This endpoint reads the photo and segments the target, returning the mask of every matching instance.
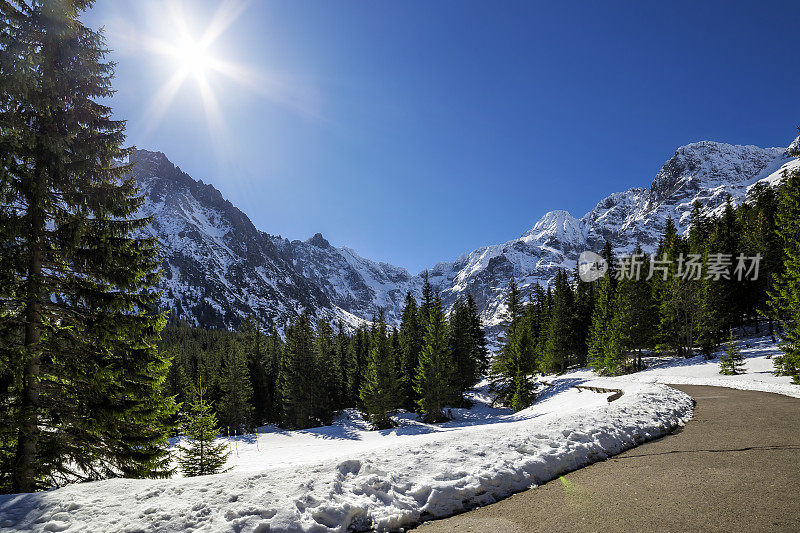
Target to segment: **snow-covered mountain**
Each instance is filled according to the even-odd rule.
[[[243,213],[225,199],[214,187],[192,179],[158,152],[138,151],[133,155],[135,179],[147,200],[142,210],[153,217],[152,231],[162,243],[165,267],[163,303],[190,321],[204,326],[231,327],[248,314],[281,328],[294,316],[307,308],[318,317],[340,318],[350,325],[369,319],[383,306],[390,321],[398,319],[407,290],[419,295],[423,279],[399,267],[363,258],[349,248],[335,248],[319,233],[305,241],[291,241],[259,231]],[[606,197],[580,219],[565,211],[549,211],[519,238],[466,253],[451,262],[442,262],[429,269],[430,280],[440,290],[446,307],[470,292],[480,307],[485,324],[491,328],[498,325],[508,278],[514,275],[525,294],[536,284],[547,284],[559,268],[572,269],[581,250],[600,250],[607,238],[617,252],[630,252],[637,244],[652,252],[670,216],[681,230],[685,232],[693,202],[697,199],[708,213],[721,209],[729,195],[736,204],[745,199],[748,188],[761,179],[776,184],[783,168],[798,164],[786,156],[787,148],[763,148],[704,141],[680,147],[655,176],[649,189],[635,188]]]
[[[211,185],[193,179],[172,164],[163,153],[138,150],[133,155],[135,181],[146,200],[141,213],[152,217],[151,232],[160,240],[164,262],[162,305],[192,323],[209,327],[232,327],[249,315],[281,329],[296,315],[308,309],[316,317],[339,318],[351,326],[371,317],[379,307],[386,307],[392,321],[406,291],[416,289],[420,282],[404,269],[362,258],[351,250],[334,248],[319,234],[306,241],[290,241],[258,231],[246,215],[222,197],[221,193]]]

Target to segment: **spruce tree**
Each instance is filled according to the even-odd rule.
[[[606,357],[610,348],[612,327],[616,305],[616,293],[615,286],[611,278],[607,275],[599,280],[599,287],[596,305],[594,311],[589,335],[588,356],[589,365],[599,373],[608,373],[609,369]]]
[[[416,405],[418,398],[414,389],[414,378],[419,362],[419,357],[422,350],[423,338],[424,333],[421,321],[421,314],[416,301],[411,292],[408,292],[405,299],[400,328],[401,368],[402,390],[404,398],[403,405],[408,409],[413,409]]]
[[[339,375],[337,381],[338,389],[336,395],[336,406],[341,409],[355,404],[348,395],[348,370],[350,347],[350,338],[346,332],[344,324],[339,320],[337,323],[337,331],[335,337],[335,352],[336,366]]]
[[[205,399],[205,389],[201,384],[198,388],[197,394],[184,418],[182,425],[182,430],[184,437],[179,446],[179,456],[178,461],[181,469],[186,477],[214,474],[222,472],[228,457],[227,445],[223,443],[215,444],[214,441],[218,433],[218,425],[216,416],[213,412],[212,407]]]
[[[520,295],[514,279],[511,278],[507,292],[506,310],[503,316],[505,329],[502,339],[502,345],[493,362],[490,374],[490,388],[495,394],[495,401],[517,410],[527,407],[533,401],[535,384],[533,377],[538,367],[538,362],[536,358],[535,343],[531,336],[532,327],[522,305]]]
[[[588,338],[592,317],[596,303],[596,282],[584,282],[579,278],[577,264],[576,267],[573,282],[576,288],[575,303],[575,315],[574,319],[575,325],[574,337],[575,363],[579,366],[586,366],[588,357]]]
[[[247,365],[249,382],[252,388],[251,403],[253,410],[253,421],[257,427],[269,420],[271,408],[272,385],[269,381],[269,364],[267,359],[266,338],[260,326],[253,317],[247,317],[239,327]]]
[[[282,420],[285,426],[291,429],[303,429],[316,426],[318,422],[315,417],[316,411],[314,388],[317,378],[315,365],[314,334],[308,313],[303,313],[287,329],[286,338],[285,357],[279,379],[282,403]]]
[[[781,340],[782,355],[775,360],[776,371],[781,374],[792,376],[794,382],[800,384],[800,309],[800,168],[785,172],[784,180],[779,195],[776,222],[777,231],[783,244],[784,256],[781,273],[775,275],[773,289],[769,294],[769,305],[771,313],[782,321],[784,330]],[[795,149],[790,155],[800,158],[800,146],[795,145]]]
[[[463,401],[463,392],[475,384],[475,376],[477,375],[476,362],[473,358],[473,349],[471,335],[471,319],[465,302],[458,300],[451,311],[449,323],[450,345],[450,351],[453,362],[453,381],[452,390],[453,396],[452,401],[453,405],[461,405]]]
[[[604,367],[606,374],[617,375],[624,373],[627,369],[627,359],[632,347],[632,340],[631,336],[634,326],[633,308],[635,295],[636,280],[628,278],[624,278],[618,281],[613,306],[610,328],[605,348],[604,359]]]
[[[633,254],[642,258],[641,275],[638,279],[630,280],[628,303],[630,307],[630,347],[637,351],[635,370],[643,369],[642,356],[643,350],[655,348],[659,320],[658,313],[658,303],[655,297],[652,280],[647,280],[646,277],[650,267],[650,259],[638,245]]]
[[[486,375],[489,368],[490,359],[487,344],[486,335],[482,325],[480,315],[477,304],[471,294],[467,295],[466,303],[467,313],[469,317],[470,325],[471,356],[474,363],[472,367],[476,375],[470,376],[467,381],[471,381],[470,386],[473,386],[477,380]]]
[[[332,328],[326,320],[320,320],[317,325],[314,349],[314,381],[312,385],[314,398],[313,402],[314,408],[314,418],[324,425],[331,424],[336,407],[336,392],[340,386],[338,381],[340,373],[337,363],[334,337]]]
[[[448,399],[452,398],[452,376],[453,368],[451,355],[449,350],[447,322],[438,296],[436,296],[429,308],[422,348],[414,382],[415,390],[419,398],[417,404],[427,422],[438,422],[447,419],[442,412]]]
[[[656,260],[661,262],[665,258],[669,263],[665,280],[663,272],[655,271],[651,283],[659,302],[659,326],[660,346],[667,349],[674,349],[678,355],[688,357],[692,355],[700,323],[702,319],[702,306],[700,282],[689,279],[683,279],[677,276],[677,266],[680,256],[688,257],[690,250],[686,241],[678,235],[673,219],[668,217],[665,230],[657,251]]]
[[[395,355],[387,329],[384,316],[384,312],[381,308],[373,334],[366,373],[360,394],[362,405],[375,429],[386,429],[394,426],[389,416],[391,412],[399,407],[401,396],[400,381],[398,376]]]
[[[481,325],[476,303],[469,294],[466,299],[458,300],[451,311],[449,328],[450,334],[450,348],[454,366],[453,379],[453,401],[455,405],[464,405],[463,393],[473,387],[488,368],[488,352],[486,348],[486,340]]]
[[[575,325],[576,311],[573,290],[569,283],[566,271],[560,269],[557,273],[554,281],[552,314],[549,323],[544,359],[542,363],[544,371],[548,373],[564,372],[567,368],[576,353],[576,342]]]
[[[75,0],[26,2],[12,0],[0,3],[0,160],[0,242],[4,243],[0,261],[0,297],[4,314],[0,323],[0,365],[13,380],[0,400],[7,440],[0,441],[1,455],[13,454],[10,491],[29,492],[48,485],[113,476],[143,477],[164,476],[170,473],[166,440],[171,430],[166,421],[176,412],[172,398],[164,395],[163,384],[169,363],[168,356],[157,351],[157,338],[167,319],[153,312],[159,296],[153,289],[159,265],[155,238],[139,238],[149,221],[136,216],[143,199],[137,196],[129,165],[120,165],[132,151],[123,148],[125,123],[114,119],[105,99],[112,97],[113,64],[104,59],[107,54],[103,34],[84,26],[79,16],[92,2]]]
[[[253,391],[251,386],[245,353],[241,343],[231,337],[226,344],[226,352],[223,357],[224,365],[220,382],[222,396],[219,405],[219,412],[222,424],[228,434],[239,434],[252,428],[252,422],[253,408],[251,404]]]
[[[720,374],[727,375],[736,375],[744,373],[744,359],[735,339],[732,328],[731,328],[728,342],[726,344],[725,352],[720,359]]]

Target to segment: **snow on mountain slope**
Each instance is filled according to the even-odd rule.
[[[320,233],[305,241],[291,241],[261,232],[213,187],[193,180],[159,153],[139,151],[134,155],[136,180],[147,198],[145,212],[154,216],[153,232],[162,242],[165,255],[164,306],[174,309],[192,322],[208,326],[233,326],[250,313],[260,318],[264,323],[282,328],[294,315],[307,309],[316,316],[342,319],[350,326],[369,319],[383,307],[390,322],[399,319],[406,291],[419,296],[423,279],[399,267],[363,258],[350,248],[334,248]],[[646,252],[653,251],[669,217],[674,219],[680,231],[686,231],[693,203],[698,200],[708,214],[720,210],[729,196],[735,205],[743,201],[750,187],[759,180],[776,185],[784,169],[798,166],[797,160],[788,158],[786,148],[763,148],[704,141],[680,147],[655,176],[649,189],[634,188],[607,196],[580,219],[565,211],[549,211],[518,239],[473,250],[450,262],[442,262],[429,269],[430,280],[440,291],[446,307],[471,292],[491,333],[499,326],[508,279],[513,275],[526,296],[536,284],[548,284],[559,268],[572,269],[581,250],[601,250],[607,238],[618,253],[631,252],[638,243]]]
[[[192,323],[216,327],[230,327],[248,315],[254,315],[267,324],[283,327],[288,319],[305,309],[318,313],[331,306],[325,294],[298,274],[269,239],[256,229],[244,214],[223,198],[215,188],[194,180],[173,165],[160,153],[138,151],[133,155],[135,179],[146,200],[141,213],[152,217],[151,231],[160,241],[164,258],[163,293],[161,303]]]
[[[634,188],[607,196],[579,220],[566,211],[553,211],[545,214],[533,227],[519,238],[502,244],[482,248],[463,256],[450,265],[454,272],[441,272],[441,279],[454,281],[443,285],[445,303],[450,304],[458,298],[470,292],[479,304],[485,324],[491,328],[499,325],[508,278],[514,275],[524,295],[529,294],[534,284],[547,285],[559,268],[573,269],[580,251],[586,250],[600,251],[608,238],[616,253],[631,253],[638,243],[646,252],[654,251],[668,218],[673,218],[681,232],[686,231],[693,203],[698,200],[706,213],[716,212],[725,204],[729,196],[735,205],[745,200],[748,188],[761,179],[773,184],[777,183],[782,170],[797,164],[797,160],[788,159],[785,148],[761,148],[704,141],[680,147],[656,175],[650,189]]]

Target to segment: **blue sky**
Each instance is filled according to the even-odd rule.
[[[178,30],[165,2],[146,0],[134,2],[101,2],[83,18],[92,26],[104,25],[117,67],[115,113],[128,121],[129,141],[137,147],[161,151],[191,176],[213,184],[263,231],[301,240],[321,231],[334,245],[345,245],[370,258],[404,266],[413,273],[476,248],[518,237],[548,210],[565,209],[580,217],[608,193],[646,185],[679,145],[703,139],[764,146],[787,146],[800,122],[800,74],[796,56],[800,34],[792,2],[442,2],[252,1],[207,49],[219,62],[237,63],[247,74],[245,82],[210,71],[205,78],[217,101],[220,119],[209,121],[199,86],[190,76],[160,117],[153,110],[158,93],[181,65],[144,45],[152,39],[175,41]],[[186,26],[199,38],[218,10],[234,13],[240,1],[183,1]]]

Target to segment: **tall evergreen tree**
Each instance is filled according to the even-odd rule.
[[[112,95],[113,64],[104,60],[107,53],[103,35],[85,26],[79,17],[91,1],[10,1],[0,3],[0,200],[0,295],[3,311],[0,333],[0,365],[11,369],[13,380],[0,402],[9,439],[0,443],[6,453],[13,448],[11,491],[28,492],[48,484],[121,475],[132,477],[163,476],[170,472],[165,441],[171,431],[166,422],[176,409],[171,398],[163,396],[163,382],[170,360],[155,347],[166,318],[152,313],[158,297],[153,288],[159,263],[154,239],[134,238],[149,220],[135,218],[143,198],[137,197],[129,166],[117,164],[131,153],[124,147],[124,122],[115,120],[104,100]]]
[[[214,440],[218,433],[218,422],[210,404],[205,399],[205,389],[201,383],[182,424],[182,431],[185,439],[180,442],[178,462],[185,476],[189,477],[221,473],[229,455],[225,443],[215,444]]]
[[[549,323],[544,360],[542,361],[543,369],[546,373],[564,372],[577,353],[576,344],[575,324],[576,312],[573,289],[570,285],[566,271],[560,269],[557,273],[554,281],[553,296],[553,308]]]
[[[467,311],[470,321],[470,336],[472,353],[472,357],[476,374],[469,378],[473,385],[481,377],[486,375],[489,368],[490,361],[486,335],[482,325],[480,315],[477,304],[471,294],[467,295],[466,303]]]
[[[321,423],[326,425],[331,422],[336,406],[336,393],[340,386],[339,381],[340,372],[337,363],[333,331],[328,321],[320,320],[317,325],[315,340],[314,362],[315,374],[315,380],[312,384],[314,397],[314,416]]]
[[[443,411],[447,401],[452,398],[452,359],[449,351],[447,322],[438,296],[436,296],[428,310],[423,345],[414,382],[415,390],[419,398],[417,404],[427,422],[437,422],[445,419]]]
[[[404,400],[403,404],[408,409],[414,409],[418,398],[414,389],[414,377],[419,364],[419,357],[422,350],[424,332],[419,309],[416,300],[409,291],[406,296],[400,324],[401,369],[402,389]]]
[[[360,394],[361,400],[365,410],[371,422],[376,429],[385,429],[393,426],[389,414],[400,406],[401,391],[394,352],[390,337],[387,332],[383,308],[377,318],[376,326],[373,331],[368,363],[365,377]]]
[[[270,380],[270,365],[266,345],[267,340],[260,325],[251,317],[247,317],[240,326],[241,340],[243,344],[248,373],[248,381],[252,388],[251,402],[253,409],[253,421],[257,426],[269,421],[271,417],[273,392]]]
[[[591,322],[596,303],[596,282],[585,282],[580,279],[576,265],[573,282],[576,288],[575,303],[575,315],[574,320],[575,324],[574,337],[576,364],[580,366],[586,366],[588,359],[588,351],[589,331],[591,327]]]
[[[593,313],[591,326],[588,338],[588,360],[590,366],[600,373],[607,373],[609,370],[606,358],[610,348],[612,327],[616,305],[616,294],[615,285],[610,276],[606,275],[599,280],[599,287],[596,305]]]
[[[782,356],[776,358],[775,365],[779,373],[792,376],[795,383],[800,384],[800,314],[800,170],[796,169],[790,172],[785,170],[784,180],[779,195],[776,222],[777,230],[783,245],[784,253],[782,272],[775,276],[773,289],[770,293],[769,307],[774,317],[781,318],[784,328],[781,343]],[[800,158],[800,146],[795,145],[794,151],[790,155]]]
[[[640,257],[642,261],[640,275],[626,281],[630,284],[625,290],[629,292],[626,304],[630,306],[630,348],[638,351],[635,363],[635,370],[643,369],[642,357],[643,350],[652,349],[656,346],[659,320],[658,311],[658,303],[655,297],[652,281],[647,279],[650,268],[650,257],[644,254],[641,248],[637,246],[634,252],[634,257]]]
[[[475,384],[477,373],[477,362],[474,357],[474,351],[472,337],[471,318],[465,301],[458,300],[454,305],[449,318],[450,351],[453,363],[452,405],[459,405],[463,404],[463,392],[470,388]]]
[[[219,405],[219,412],[222,424],[228,434],[238,434],[252,428],[252,422],[253,408],[251,404],[253,391],[250,381],[246,357],[242,343],[230,337],[225,344],[225,353],[223,357],[224,365],[220,382],[222,396]]]
[[[680,277],[676,274],[680,256],[687,257],[690,250],[685,240],[678,235],[673,219],[669,217],[655,259],[660,265],[653,264],[654,275],[651,280],[652,285],[659,303],[659,334],[662,348],[674,350],[678,354],[689,358],[692,354],[701,320],[702,300],[698,281]],[[665,272],[656,268],[666,268]],[[661,264],[665,260],[667,265]]]
[[[531,336],[532,327],[527,323],[527,317],[522,306],[520,294],[514,279],[511,278],[507,292],[506,310],[503,316],[505,329],[502,339],[502,345],[493,362],[490,374],[490,388],[496,395],[496,401],[517,410],[527,407],[533,401],[535,384],[533,378],[538,366],[536,358],[535,343]]]
[[[283,415],[282,420],[287,427],[294,429],[302,429],[317,426],[318,422],[315,418],[316,408],[314,390],[314,386],[317,379],[315,363],[314,332],[312,328],[309,315],[305,313],[299,317],[287,328],[284,361],[279,379],[281,394]]]

